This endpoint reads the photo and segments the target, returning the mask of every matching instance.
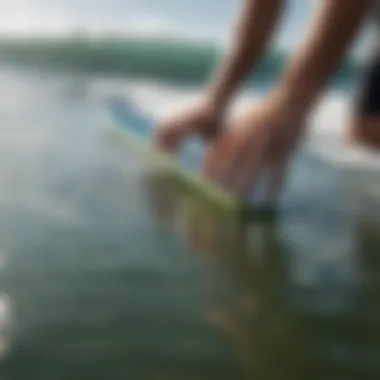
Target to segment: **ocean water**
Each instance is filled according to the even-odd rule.
[[[356,191],[350,177],[301,150],[295,157],[288,185],[282,201],[280,217],[276,222],[255,220],[245,224],[224,216],[204,204],[198,203],[163,176],[153,172],[147,160],[115,144],[105,109],[105,101],[111,96],[129,96],[160,120],[178,106],[199,96],[200,87],[196,85],[165,83],[159,80],[52,71],[11,67],[4,64],[0,70],[0,82],[3,94],[0,106],[0,347],[0,376],[5,379],[127,379],[140,380],[325,379],[378,379],[380,372],[379,234],[378,205]],[[347,95],[339,89],[328,94],[315,113],[309,140],[319,133],[328,138],[342,132],[347,108]],[[260,97],[267,87],[255,86],[238,101],[238,109]]]
[[[171,38],[155,37],[130,38],[113,35],[98,37],[92,37],[80,31],[72,36],[57,38],[42,37],[20,38],[5,38],[0,36],[0,45],[1,61],[36,67],[60,69],[70,69],[82,73],[88,73],[120,75],[126,75],[141,79],[159,80],[176,84],[199,85],[208,79],[219,59],[224,53],[221,47],[212,43]],[[248,84],[263,86],[273,82],[274,78],[280,74],[289,57],[287,51],[272,50],[261,60],[256,69],[256,75],[250,78]],[[346,87],[347,80],[355,78],[360,64],[349,57],[341,66],[334,81],[335,86]]]

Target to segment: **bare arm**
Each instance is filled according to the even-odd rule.
[[[307,111],[318,97],[328,81],[338,68],[352,41],[355,37],[363,20],[373,4],[373,0],[321,0],[320,7],[308,35],[301,45],[300,49],[291,61],[282,78],[275,94],[279,95],[286,102],[302,112]]]
[[[209,93],[210,97],[215,104],[219,106],[224,107],[238,88],[240,84],[247,76],[256,62],[263,54],[272,36],[280,16],[283,12],[285,0],[244,0],[244,2],[238,22],[231,48],[216,75],[210,87]]]
[[[370,0],[318,0],[319,10],[310,29],[298,52],[294,56],[271,96],[258,107],[253,108],[236,120],[218,137],[209,151],[205,165],[205,171],[208,177],[239,196],[250,198],[262,179],[267,187],[267,200],[271,202],[276,201],[284,184],[292,153],[297,145],[308,111],[338,67],[351,42],[357,33],[362,21],[374,2]]]
[[[214,138],[220,131],[224,123],[226,109],[232,97],[239,88],[241,83],[248,75],[254,65],[264,52],[272,36],[286,0],[241,0],[243,4],[232,45],[210,85],[206,90],[201,100],[191,107],[184,110],[178,115],[164,122],[158,129],[156,136],[156,143],[159,147],[168,151],[175,151],[186,137],[194,133],[198,133],[205,138]]]

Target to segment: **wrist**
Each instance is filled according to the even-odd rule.
[[[208,87],[206,91],[206,97],[210,105],[211,105],[216,109],[222,112],[229,108],[231,101],[234,96],[234,90],[230,89],[226,86],[223,86],[219,80],[215,82],[211,83]]]
[[[206,91],[203,97],[203,102],[214,114],[223,115],[224,115],[229,107],[230,101],[227,97],[224,97],[210,90],[206,90]]]
[[[279,103],[286,112],[288,112],[296,117],[306,117],[311,110],[315,103],[318,99],[319,91],[314,91],[311,87],[294,85],[286,82],[287,81],[282,81],[275,89],[270,97],[273,100]]]

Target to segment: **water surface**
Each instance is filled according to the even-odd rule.
[[[1,371],[11,379],[79,379],[188,380],[273,379],[378,379],[380,374],[379,278],[380,262],[378,257],[380,242],[377,206],[353,195],[352,186],[343,175],[309,157],[297,156],[279,219],[276,223],[257,220],[243,224],[224,216],[175,187],[169,180],[153,173],[148,163],[127,150],[121,150],[113,144],[103,109],[103,99],[90,93],[77,78],[2,68],[0,75],[3,97],[0,107],[0,287]]]

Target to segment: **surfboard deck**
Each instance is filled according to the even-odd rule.
[[[108,108],[115,134],[118,143],[126,143],[128,147],[133,149],[146,158],[148,158],[156,170],[164,171],[169,174],[181,185],[194,194],[205,199],[221,210],[242,219],[263,218],[273,219],[277,215],[275,207],[266,205],[262,206],[257,206],[250,202],[240,200],[211,181],[201,176],[201,169],[205,153],[205,146],[202,140],[196,139],[186,142],[177,155],[170,155],[155,148],[153,142],[153,137],[155,129],[155,120],[129,101],[114,100],[108,103]]]

